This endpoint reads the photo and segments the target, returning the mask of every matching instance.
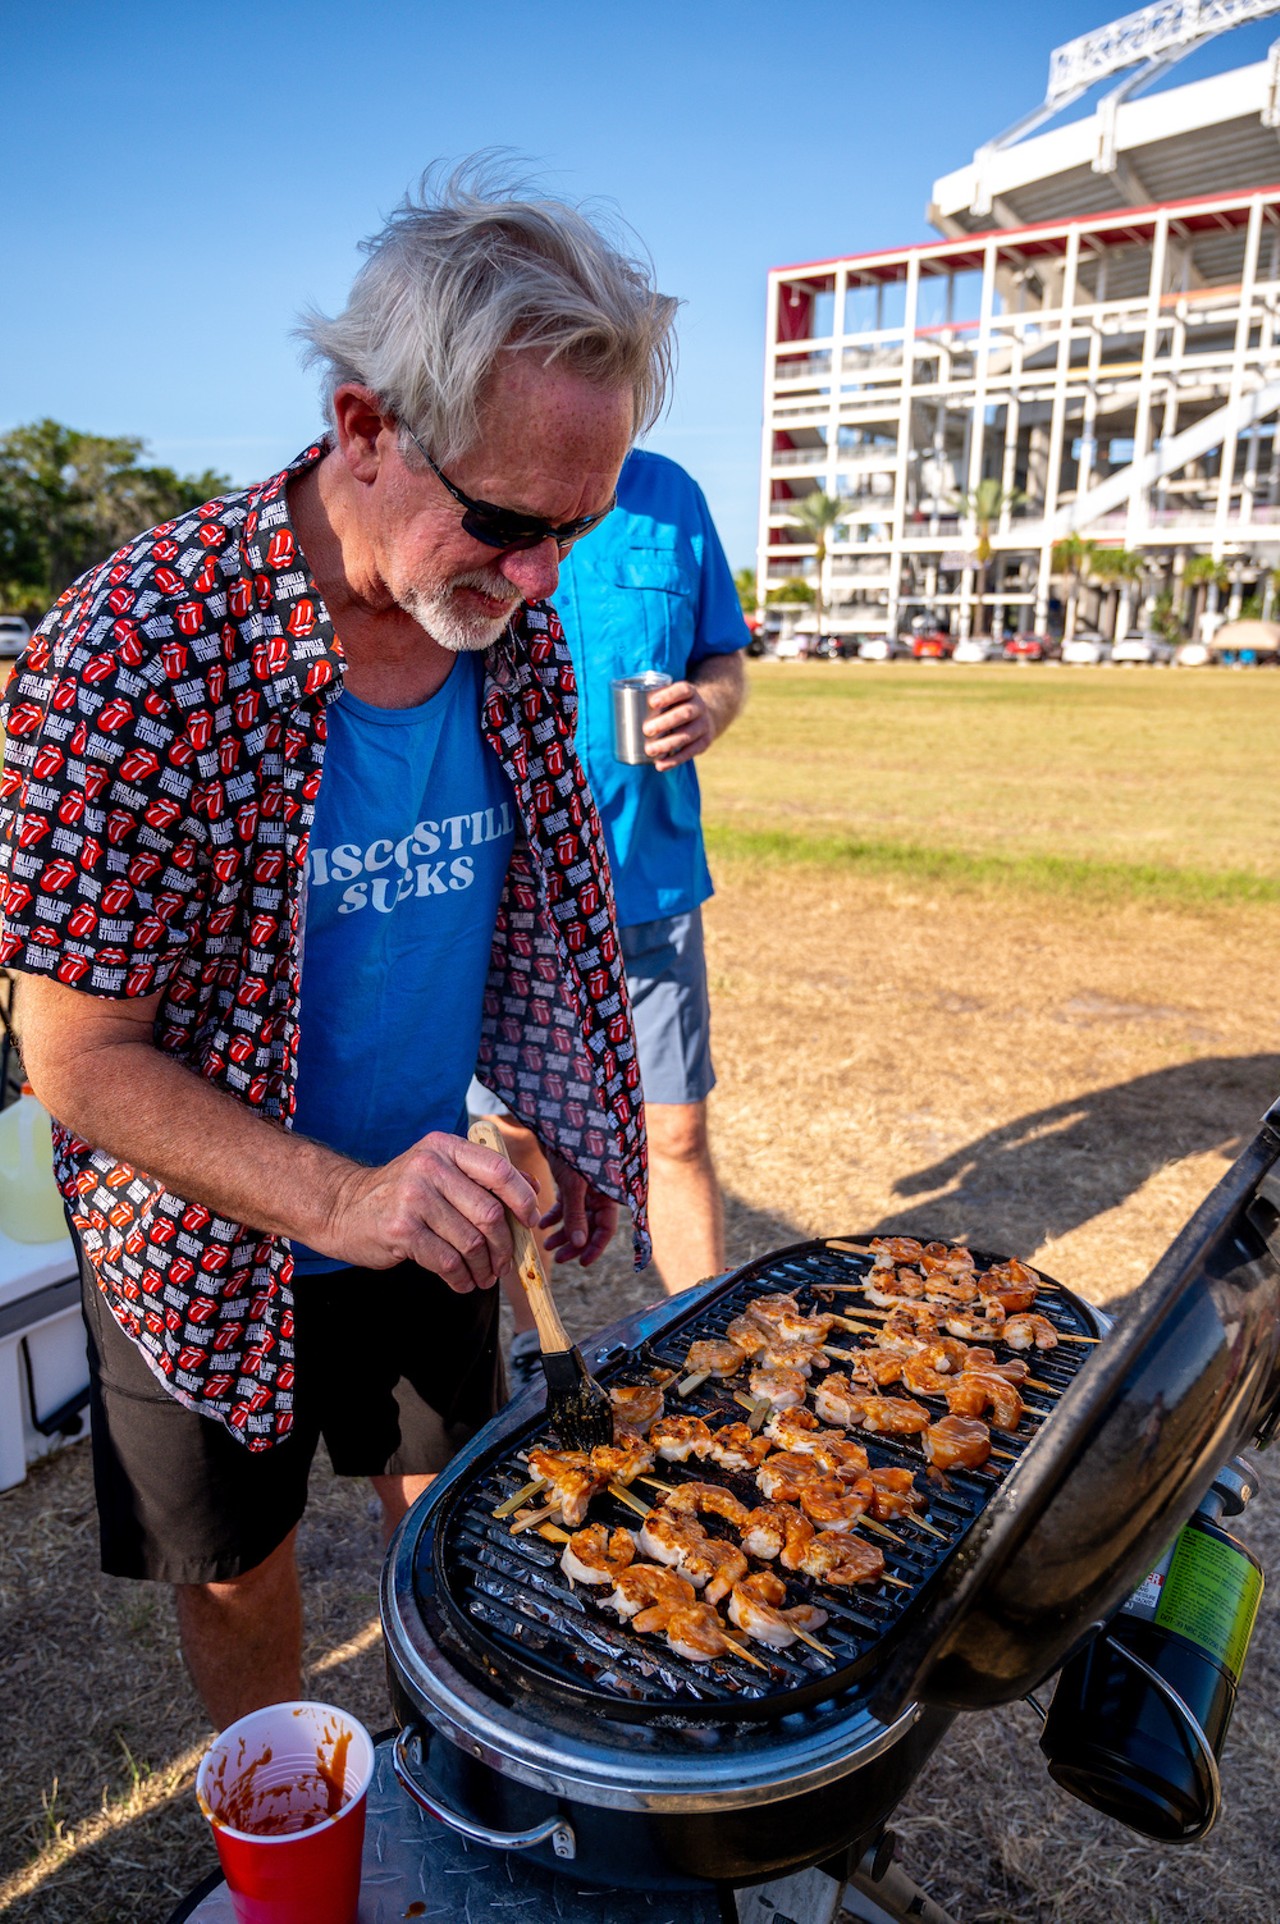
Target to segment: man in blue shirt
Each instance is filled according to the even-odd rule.
[[[709,1013],[700,906],[712,893],[700,824],[700,795],[695,761],[735,719],[745,695],[743,653],[749,638],[733,579],[701,489],[675,461],[634,449],[622,467],[616,511],[566,556],[555,598],[578,678],[579,710],[576,741],[605,830],[637,1035],[650,1155],[650,1221],[655,1259],[667,1291],[673,1294],[723,1267],[723,1208],[708,1140],[706,1099],[715,1081],[709,1046]],[[650,766],[626,765],[614,756],[611,682],[651,670],[668,673],[672,683],[651,697],[652,717],[645,725]],[[517,1166],[541,1179],[540,1159],[532,1135],[504,1122]],[[512,1373],[521,1377],[537,1352],[518,1339]]]

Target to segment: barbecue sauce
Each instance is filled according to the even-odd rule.
[[[1074,1796],[1141,1833],[1168,1843],[1186,1840],[1210,1819],[1214,1802],[1207,1762],[1182,1712],[1125,1653],[1143,1661],[1180,1697],[1201,1728],[1216,1758],[1220,1759],[1263,1586],[1262,1568],[1249,1550],[1221,1527],[1221,1516],[1239,1514],[1257,1486],[1253,1471],[1238,1458],[1220,1473],[1198,1510],[1151,1573],[1092,1641],[1063,1667],[1040,1742],[1052,1777]]]

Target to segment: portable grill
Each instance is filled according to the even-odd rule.
[[[750,1644],[763,1670],[732,1655],[700,1665],[674,1655],[661,1637],[638,1635],[561,1575],[558,1548],[491,1515],[529,1476],[520,1453],[546,1438],[537,1390],[509,1405],[437,1481],[400,1528],[383,1571],[383,1615],[404,1782],[429,1809],[468,1838],[568,1863],[584,1882],[675,1889],[739,1883],[834,1860],[854,1863],[873,1843],[957,1710],[987,1708],[1026,1695],[1088,1638],[1155,1559],[1229,1455],[1273,1426],[1280,1403],[1280,1105],[1167,1253],[1104,1344],[1031,1352],[1032,1373],[1062,1394],[1022,1390],[1028,1413],[1014,1436],[992,1435],[1011,1460],[927,1483],[930,1535],[904,1515],[892,1524],[901,1542],[880,1544],[900,1589],[877,1583],[841,1592],[797,1578],[787,1600],[821,1600],[829,1658],[800,1644],[781,1652]],[[823,1307],[823,1290],[864,1276],[869,1258],[817,1241],[786,1249],[618,1324],[583,1349],[590,1369],[611,1387],[678,1373],[693,1339],[720,1334],[754,1295],[787,1291],[806,1309]],[[1065,1289],[1044,1288],[1033,1306],[1064,1335],[1100,1335],[1107,1321]],[[742,1418],[730,1379],[668,1404],[712,1420]],[[873,1465],[925,1466],[912,1438],[861,1434]],[[721,1480],[746,1502],[759,1500],[749,1477],[661,1463],[661,1480]],[[592,1502],[591,1520],[637,1522],[606,1495]],[[858,1296],[834,1305],[856,1318]]]

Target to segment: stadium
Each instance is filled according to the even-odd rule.
[[[1280,0],[1184,0],[1149,6],[1053,51],[1044,102],[934,185],[927,215],[940,237],[920,244],[779,268],[769,274],[758,580],[760,597],[797,578],[817,590],[826,633],[891,636],[933,624],[952,634],[1061,630],[1077,599],[1064,585],[1062,542],[1078,535],[1097,563],[1082,615],[1118,635],[1176,609],[1208,637],[1225,617],[1272,613],[1280,539],[1280,39],[1266,60],[1141,97],[1184,56],[1227,30],[1280,12]],[[845,502],[845,515],[823,542],[792,518],[796,504],[819,492]],[[1101,87],[1094,110],[1062,125],[1056,121]]]

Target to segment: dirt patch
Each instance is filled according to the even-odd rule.
[[[720,1082],[712,1110],[734,1262],[807,1235],[878,1229],[928,1230],[1029,1257],[1095,1301],[1117,1302],[1135,1287],[1280,1089],[1280,1022],[1264,958],[1274,953],[1280,914],[1260,909],[1217,914],[1085,909],[920,891],[813,870],[723,866],[707,922]],[[214,1861],[191,1791],[194,1756],[207,1733],[181,1672],[168,1595],[99,1577],[87,1453],[71,1449],[0,1498],[0,1689],[7,1742],[0,1806],[0,1911],[25,1924],[154,1924]],[[1162,1851],[1085,1812],[1044,1776],[1029,1708],[958,1722],[896,1820],[904,1863],[965,1924],[1109,1924],[1119,1916],[1175,1924],[1242,1924],[1274,1915],[1280,1860],[1272,1814],[1280,1745],[1272,1712],[1280,1682],[1280,1638],[1265,1600],[1224,1767],[1227,1815],[1212,1839],[1190,1852]],[[376,1730],[389,1719],[376,1625],[377,1538],[364,1491],[317,1469],[302,1542],[311,1691],[346,1705]],[[593,1276],[572,1272],[557,1289],[570,1328],[580,1336],[650,1299],[652,1284],[633,1275],[620,1237]],[[1273,1477],[1245,1531],[1266,1564],[1280,1546]]]

